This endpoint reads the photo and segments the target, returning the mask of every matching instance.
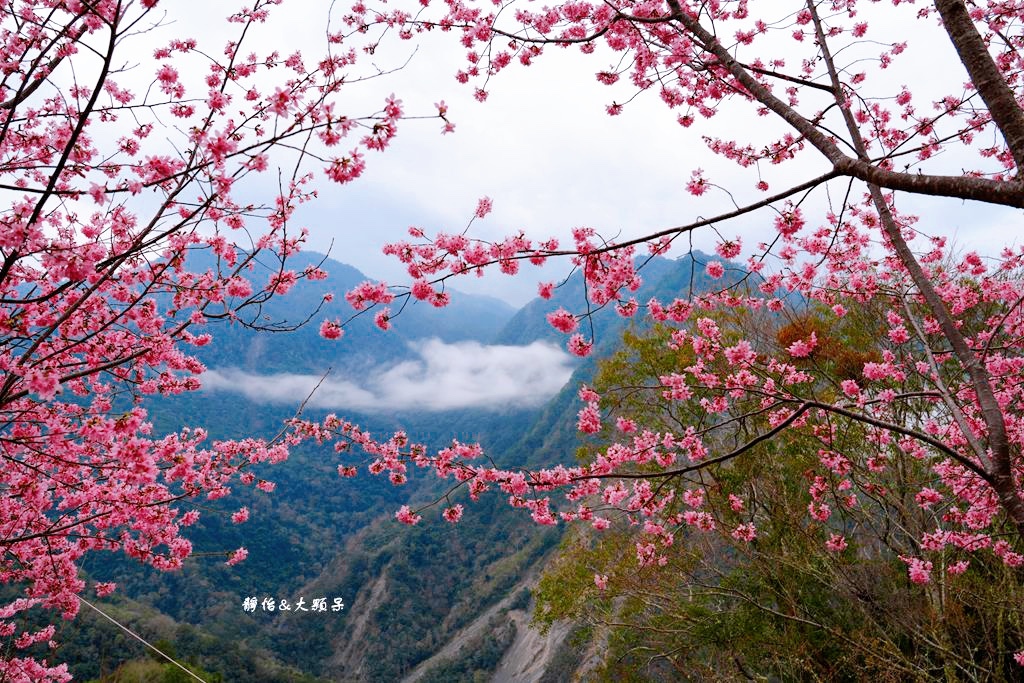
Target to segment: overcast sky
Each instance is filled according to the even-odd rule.
[[[387,94],[396,93],[410,116],[434,114],[434,103],[445,99],[457,131],[441,136],[441,121],[405,121],[387,152],[367,154],[367,172],[357,182],[341,187],[322,181],[319,200],[302,208],[293,221],[311,228],[310,249],[325,251],[374,278],[403,285],[409,281],[397,261],[380,253],[383,243],[404,238],[410,224],[432,231],[462,231],[482,195],[493,198],[494,213],[473,225],[470,235],[493,240],[521,230],[538,241],[555,235],[567,244],[573,227],[592,226],[605,237],[623,239],[687,223],[731,208],[724,193],[712,191],[698,201],[684,191],[693,169],[702,168],[716,182],[735,192],[740,203],[762,198],[752,190],[758,176],[710,154],[700,136],[707,133],[762,145],[783,128],[770,118],[752,118],[749,111],[727,111],[685,130],[653,91],[640,95],[617,118],[606,115],[605,106],[633,95],[628,85],[611,89],[596,82],[594,72],[611,66],[611,54],[584,56],[573,50],[551,49],[530,68],[512,67],[491,81],[487,103],[473,100],[473,87],[457,84],[453,74],[465,64],[455,35],[434,35],[423,41],[388,44],[372,58],[381,69],[405,68],[384,78],[348,86],[338,112],[359,116],[379,110]],[[314,398],[319,407],[373,411],[428,405],[438,409],[472,406],[534,405],[555,393],[571,374],[566,354],[558,348],[536,345],[522,349],[431,343],[422,348],[419,360],[397,366],[358,385],[330,378]],[[922,216],[919,229],[952,235],[960,247],[990,254],[1018,240],[1019,213],[980,205],[902,195],[900,209]],[[894,84],[911,84],[922,109],[966,80],[948,45],[922,39],[922,26],[915,25],[909,48],[888,76]],[[287,0],[255,41],[261,51],[274,44],[284,54],[301,44],[305,49],[323,39],[328,3],[322,0]],[[239,392],[256,400],[298,403],[319,378],[294,375],[261,377],[221,368],[203,376],[206,390]],[[528,266],[514,280],[495,272],[481,279],[466,277],[450,283],[455,289],[490,294],[519,306],[534,296],[538,280],[554,280],[569,269],[565,262],[540,271]],[[214,53],[227,40],[226,26],[209,20],[209,2],[166,3],[169,13],[191,8],[170,32],[198,37]],[[720,227],[724,238],[744,237],[746,256],[758,242],[773,235],[771,211],[764,211]],[[819,160],[761,169],[774,191],[824,171]],[[887,14],[873,23],[876,38],[905,39],[909,25]],[[718,238],[705,230],[693,236],[693,246],[710,252]],[[819,196],[806,205],[808,222],[818,222],[827,198]],[[946,156],[944,173],[961,172],[957,159]],[[888,4],[870,11],[893,12]],[[529,367],[540,373],[523,377]]]
[[[386,153],[368,155],[368,170],[358,182],[342,187],[324,183],[319,201],[302,209],[296,219],[312,230],[311,248],[330,252],[372,276],[397,283],[408,282],[397,261],[380,253],[383,242],[401,238],[412,223],[428,230],[462,231],[482,195],[494,199],[494,213],[473,225],[471,235],[495,239],[521,229],[538,240],[554,235],[566,242],[572,227],[593,226],[605,237],[631,237],[691,221],[730,207],[724,194],[712,192],[697,201],[683,189],[693,169],[703,167],[714,180],[751,200],[756,176],[710,154],[699,136],[740,132],[758,145],[782,128],[770,119],[728,112],[684,130],[654,92],[643,93],[616,118],[605,114],[605,105],[633,94],[627,82],[611,88],[598,84],[593,73],[611,65],[611,53],[583,56],[576,50],[549,49],[531,68],[511,67],[491,81],[487,103],[473,100],[473,87],[458,84],[453,77],[465,59],[455,36],[435,33],[420,40],[388,43],[371,58],[382,69],[404,68],[379,80],[353,85],[340,109],[359,115],[373,110],[391,92],[400,96],[409,115],[434,113],[433,103],[445,99],[457,132],[441,136],[438,121],[407,121]],[[922,214],[921,228],[953,235],[966,247],[993,254],[1015,235],[1018,218],[1013,212],[954,201],[903,196],[900,207]],[[928,91],[942,94],[958,88],[964,73],[948,45],[922,37],[928,24],[915,24],[909,48],[889,74],[893,83],[910,83],[923,110],[929,106]],[[323,0],[286,1],[263,30],[258,45],[279,44],[283,53],[298,44],[309,46],[322,39],[329,3]],[[564,263],[540,273],[529,267],[515,280],[495,273],[482,279],[467,277],[451,283],[457,289],[493,294],[519,305],[533,296],[538,279],[553,279],[567,268]],[[872,23],[870,38],[907,39],[906,15],[915,9],[886,6],[868,10],[881,13]],[[723,237],[743,236],[748,249],[770,232],[772,213],[762,212],[722,227]],[[798,163],[776,168],[761,168],[774,191],[823,169]],[[186,16],[175,29],[220,44],[228,34],[213,35],[216,25],[201,11]],[[694,235],[694,245],[709,251],[717,239],[707,231]],[[193,1],[166,5],[174,13],[184,6],[210,7]],[[955,159],[944,172],[960,172]],[[350,4],[339,2],[334,17]]]

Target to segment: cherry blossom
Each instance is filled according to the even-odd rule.
[[[198,520],[197,503],[225,497],[238,482],[270,492],[274,483],[252,473],[262,463],[280,463],[300,437],[285,432],[276,440],[211,441],[198,426],[158,437],[141,402],[148,395],[170,396],[199,389],[204,368],[193,351],[216,340],[218,324],[291,329],[303,320],[265,322],[259,307],[272,296],[283,295],[302,281],[326,277],[321,269],[294,270],[288,263],[306,242],[307,230],[293,222],[296,208],[316,197],[315,174],[340,183],[356,178],[375,153],[387,147],[405,116],[400,101],[390,96],[362,113],[340,111],[355,83],[380,72],[358,72],[358,49],[374,36],[357,31],[333,33],[307,54],[284,57],[254,37],[258,26],[282,10],[279,0],[253,0],[226,20],[232,36],[225,49],[166,32],[173,19],[156,0],[138,3],[19,0],[8,4],[0,25],[4,67],[0,82],[0,168],[6,200],[0,219],[0,406],[3,418],[0,467],[0,582],[11,596],[0,605],[0,630],[7,644],[0,658],[0,679],[63,682],[68,669],[26,655],[33,643],[49,641],[52,627],[9,639],[23,620],[39,623],[41,610],[73,619],[86,586],[78,571],[84,557],[96,551],[119,552],[161,570],[178,570],[193,552],[184,532]],[[391,294],[370,284],[360,293],[369,305],[386,301]],[[246,559],[244,549],[219,549],[230,567]],[[324,320],[320,329],[325,338],[340,338],[341,322]],[[100,597],[115,589],[114,583],[101,581],[94,588]],[[249,200],[259,183],[279,189]],[[248,508],[231,513],[233,523],[245,522]],[[348,152],[331,151],[345,141]]]
[[[444,471],[457,475],[475,497],[494,487],[547,524],[559,490],[571,506],[563,518],[578,519],[578,502],[601,495],[624,514],[696,527],[740,528],[703,509],[671,522],[670,486],[642,489],[639,480],[663,481],[703,471],[752,454],[760,442],[788,433],[810,435],[824,445],[817,470],[807,473],[807,522],[835,552],[860,541],[837,526],[873,496],[886,496],[896,462],[922,463],[924,474],[910,495],[922,513],[934,511],[949,541],[919,557],[906,556],[909,582],[923,585],[951,543],[967,552],[993,552],[996,530],[1007,523],[1016,531],[998,559],[1015,563],[1024,534],[1020,334],[1024,251],[1010,246],[998,255],[956,254],[933,227],[904,211],[904,206],[936,196],[1018,209],[1024,206],[1024,113],[1016,95],[1023,58],[1009,37],[1024,19],[1017,5],[939,0],[925,7],[905,2],[875,9],[864,2],[759,9],[756,18],[745,3],[571,2],[544,8],[513,0],[496,4],[455,0],[431,4],[403,25],[411,35],[441,25],[459,37],[471,60],[455,77],[484,97],[509,69],[539,69],[552,45],[580,51],[591,60],[598,81],[615,90],[606,111],[617,116],[648,93],[660,99],[682,126],[695,129],[726,112],[748,121],[725,140],[709,132],[701,137],[709,151],[751,176],[748,185],[725,189],[706,166],[689,165],[684,216],[677,224],[625,242],[605,239],[593,227],[576,227],[569,247],[517,233],[487,242],[468,232],[414,235],[415,242],[387,246],[413,277],[435,288],[446,280],[494,269],[510,275],[521,261],[568,258],[584,277],[586,298],[577,309],[550,310],[548,319],[575,353],[591,352],[593,342],[576,331],[593,310],[610,304],[625,316],[644,311],[655,322],[672,327],[668,349],[692,357],[690,365],[658,378],[660,395],[686,414],[716,416],[713,426],[697,421],[665,435],[630,423],[591,462],[528,472],[446,461]],[[637,248],[657,256],[699,230],[716,231],[718,258],[705,264],[706,274],[722,285],[705,293],[681,292],[676,300],[630,303],[644,276]],[[964,71],[942,92],[926,97],[902,83],[921,81],[907,54],[909,41],[927,32]],[[819,322],[790,325],[780,339],[739,338],[716,323],[732,314],[754,316],[767,313],[786,319],[813,317]],[[844,350],[831,331],[867,310],[877,311],[878,333],[869,344]],[[578,426],[585,436],[620,422],[597,400],[585,399]],[[834,425],[861,430],[875,453],[866,457],[838,445]],[[720,237],[730,220],[763,225],[760,244]],[[377,6],[360,4],[349,19],[352,26],[374,26],[391,16]],[[656,538],[643,531],[637,561],[657,566]],[[882,23],[902,26],[899,38],[886,40],[875,28]],[[709,200],[724,197],[732,209],[717,214]],[[726,269],[742,277],[739,285],[724,280]],[[615,60],[595,60],[598,45]],[[729,498],[717,509],[743,510]],[[925,416],[911,425],[906,414]]]

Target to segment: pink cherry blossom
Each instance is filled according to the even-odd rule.
[[[561,308],[556,311],[548,314],[547,317],[548,322],[556,329],[564,333],[569,333],[576,329],[578,323],[574,315],[564,309]]]
[[[320,335],[326,339],[333,340],[339,339],[343,335],[344,331],[340,324],[337,320],[325,320],[321,323],[319,331]]]
[[[708,276],[714,279],[720,279],[724,274],[724,267],[722,263],[718,261],[710,261],[706,267],[706,272]]]
[[[722,242],[716,246],[716,253],[724,259],[730,259],[734,258],[740,254],[742,247],[741,239],[737,238],[735,239]]]
[[[464,508],[460,503],[445,509],[443,513],[444,519],[449,522],[454,523],[458,522],[462,517]]]
[[[847,548],[847,541],[841,534],[831,534],[825,545],[826,549],[834,553],[841,552]]]
[[[421,515],[413,514],[407,505],[403,505],[395,514],[396,519],[404,524],[413,525],[421,521],[422,517]]]
[[[792,343],[787,349],[790,355],[795,358],[805,358],[811,355],[817,345],[817,340],[816,333],[812,332],[807,339],[802,339]]]
[[[570,353],[576,356],[584,357],[590,354],[593,348],[593,342],[585,339],[582,334],[577,333],[571,336],[567,344],[567,347]]]
[[[494,205],[490,197],[484,197],[479,200],[475,213],[476,218],[484,219],[491,211]]]
[[[232,566],[238,564],[245,560],[248,556],[248,550],[244,547],[240,547],[231,554],[225,565]]]
[[[904,561],[908,566],[908,574],[910,581],[916,584],[928,584],[931,580],[931,573],[933,566],[932,562],[921,559],[922,558],[900,556],[900,559]]]

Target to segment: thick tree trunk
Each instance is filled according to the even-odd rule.
[[[969,75],[971,81],[987,107],[996,125],[1002,133],[1016,164],[1019,173],[1024,167],[1024,114],[1015,96],[990,54],[983,38],[979,33],[962,0],[935,0],[934,4],[941,16],[947,33]]]

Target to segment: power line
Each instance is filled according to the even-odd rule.
[[[122,624],[106,613],[95,605],[80,596],[77,596],[79,601],[89,607],[155,652],[165,659],[173,664],[197,681],[201,683],[208,683],[208,682],[156,647],[126,626]]]

